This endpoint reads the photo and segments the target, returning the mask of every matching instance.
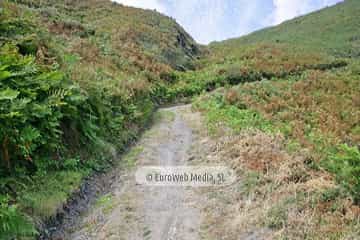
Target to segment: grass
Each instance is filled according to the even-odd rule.
[[[174,72],[172,84],[164,88],[162,94],[163,98],[172,101],[185,99],[189,97],[213,90],[220,87],[235,85],[248,82],[253,82],[265,80],[269,80],[276,77],[279,78],[296,77],[301,75],[308,70],[313,70],[324,71],[341,68],[348,65],[352,62],[345,58],[337,58],[325,53],[310,52],[300,47],[282,44],[261,44],[241,45],[232,50],[226,55],[223,49],[210,48],[213,50],[209,54],[200,61],[197,61],[198,68],[194,71],[180,72]]]
[[[228,105],[223,101],[222,95],[215,94],[207,100],[201,99],[193,104],[194,108],[200,111],[204,111],[206,115],[208,129],[210,133],[215,133],[219,126],[217,124],[222,123],[229,127],[233,130],[238,133],[243,130],[255,129],[259,129],[266,132],[271,131],[271,124],[256,111],[247,109],[240,109],[234,106]]]
[[[209,54],[198,62],[198,71],[183,74],[183,81],[179,81],[175,86],[183,86],[182,89],[197,89],[198,93],[225,85],[224,89],[208,96],[204,96],[193,103],[197,108],[205,113],[210,132],[224,126],[238,132],[248,129],[258,129],[271,135],[279,132],[286,139],[287,151],[294,153],[306,148],[310,153],[310,159],[307,164],[314,169],[325,169],[333,174],[340,184],[346,187],[356,203],[360,193],[356,191],[360,176],[356,168],[359,138],[359,87],[360,77],[358,69],[359,63],[357,50],[358,20],[354,14],[360,6],[357,1],[349,0],[344,3],[289,21],[274,27],[262,30],[241,38],[228,40],[211,44]]]
[[[313,52],[314,62],[296,59],[292,52],[287,53],[286,47],[279,51],[277,43],[232,45],[225,41],[212,46],[214,52],[203,61],[204,66],[188,79],[192,79],[198,76],[213,76],[203,82],[212,82],[224,87],[209,93],[204,93],[193,101],[193,108],[202,112],[209,132],[217,137],[232,136],[226,144],[222,144],[220,159],[242,173],[246,173],[232,202],[236,207],[224,211],[220,219],[229,217],[232,227],[224,227],[229,234],[239,235],[242,231],[252,231],[253,226],[270,228],[277,238],[284,239],[327,239],[345,239],[358,234],[359,225],[358,184],[360,177],[358,170],[359,151],[358,147],[359,109],[358,105],[360,76],[357,70],[359,63],[357,59],[342,59],[347,64],[335,67],[326,64],[326,60],[335,63],[340,59],[325,51],[321,53]],[[285,75],[280,66],[286,66]],[[304,48],[305,56],[310,50]],[[250,75],[247,69],[248,65],[251,70]],[[229,52],[222,52],[228,47]],[[233,213],[237,207],[239,212]],[[325,58],[316,58],[321,55]]]
[[[114,164],[113,156],[122,151],[134,140],[150,117],[157,104],[187,98],[223,87],[214,94],[203,96],[193,105],[205,114],[210,132],[215,133],[220,129],[222,134],[237,134],[248,140],[257,152],[253,153],[243,140],[239,141],[248,152],[239,152],[243,156],[250,154],[252,162],[242,162],[243,167],[259,173],[261,180],[272,174],[270,190],[259,189],[275,194],[264,196],[270,201],[286,201],[275,197],[282,194],[275,187],[279,178],[287,184],[278,187],[284,191],[293,183],[301,190],[305,181],[312,192],[308,199],[299,201],[307,205],[296,222],[295,209],[275,209],[268,215],[275,228],[284,227],[285,218],[281,218],[287,214],[287,231],[283,232],[284,237],[295,237],[294,232],[311,229],[302,236],[320,237],[322,233],[336,240],[357,228],[356,216],[340,218],[343,209],[356,214],[356,205],[359,201],[359,153],[358,144],[360,139],[359,112],[359,73],[359,20],[357,16],[360,6],[358,0],[348,0],[343,3],[240,38],[211,44],[204,52],[175,21],[157,12],[126,7],[106,0],[50,1],[33,0],[7,1],[0,2],[0,47],[8,46],[26,59],[33,55],[33,66],[43,72],[56,71],[64,75],[64,82],[69,82],[76,93],[69,97],[71,104],[57,115],[60,121],[56,149],[52,151],[35,143],[39,136],[36,129],[28,128],[20,146],[29,161],[19,161],[10,170],[1,164],[1,195],[7,199],[1,202],[2,222],[28,221],[27,215],[44,219],[55,213],[57,208],[79,187],[82,178],[93,171],[101,171]],[[321,229],[315,233],[306,220],[312,214],[317,217],[323,215],[325,220],[316,226]],[[10,238],[23,233],[18,229],[13,229],[0,224],[0,234],[8,234]],[[124,158],[128,165],[133,165],[141,149],[135,148]],[[17,92],[2,88],[2,102],[17,98]],[[289,154],[296,154],[302,151],[308,153],[302,163],[289,161]],[[338,187],[343,188],[351,202],[346,202],[344,196],[330,190],[336,178]],[[235,143],[228,156],[237,165],[239,150]],[[160,113],[154,117],[171,121],[173,117],[171,113]],[[43,94],[62,95],[62,91],[49,91]],[[0,80],[8,79],[4,66]],[[325,189],[322,198],[309,201]],[[3,150],[2,163],[9,159]],[[26,234],[33,236],[35,232],[31,228]],[[34,74],[31,69],[26,68],[30,76]],[[285,141],[280,143],[275,140],[279,137]],[[5,129],[19,129],[11,125]],[[8,141],[5,137],[1,141],[7,145]],[[257,182],[250,182],[256,190]],[[298,225],[300,229],[289,229]],[[279,146],[286,145],[286,151]],[[244,132],[251,133],[249,138]]]
[[[351,185],[352,192],[357,188],[357,180],[359,176],[353,163],[358,160],[351,160],[347,161],[344,154],[337,158],[335,156],[343,152],[341,144],[349,145],[348,158],[352,154],[352,159],[358,159],[356,147],[352,147],[358,142],[359,136],[354,130],[357,126],[359,113],[356,103],[353,99],[357,98],[359,92],[358,85],[359,78],[346,70],[331,73],[315,72],[309,72],[295,81],[287,79],[274,81],[267,81],[259,83],[249,84],[236,88],[238,100],[234,105],[245,104],[248,108],[257,110],[277,129],[287,138],[291,140],[290,148],[306,147],[312,151],[314,161],[336,174],[344,181]],[[333,166],[345,166],[350,165],[353,171],[350,170],[347,177],[341,176],[344,172]],[[355,198],[359,193],[354,193]],[[338,162],[333,162],[336,158]]]
[[[312,159],[309,150],[302,146],[296,151],[287,152],[287,141],[289,141],[276,126],[276,121],[268,120],[271,131],[265,132],[259,128],[263,127],[255,123],[240,130],[237,125],[234,129],[228,121],[232,119],[233,111],[226,111],[225,97],[219,98],[223,101],[220,109],[224,110],[225,117],[218,114],[219,109],[211,105],[214,98],[218,99],[219,90],[211,96],[201,97],[195,102],[194,107],[202,111],[205,123],[212,119],[213,128],[208,126],[208,131],[215,136],[215,141],[221,141],[217,148],[214,158],[221,160],[221,164],[229,165],[238,172],[241,179],[237,185],[231,187],[235,189],[226,189],[228,204],[219,206],[222,197],[212,193],[208,195],[213,199],[209,204],[214,203],[222,211],[218,217],[214,212],[208,217],[216,228],[213,232],[215,237],[219,237],[226,231],[230,240],[232,236],[238,236],[258,228],[272,229],[266,236],[282,239],[321,239],[325,236],[330,239],[343,239],[356,234],[360,225],[358,207],[355,203],[356,196],[349,189],[350,184],[343,178],[342,184],[338,184],[332,176],[323,169],[315,168],[309,164]],[[198,108],[205,105],[211,108]],[[225,136],[232,136],[224,140]],[[212,209],[216,206],[206,207]],[[244,111],[243,108],[236,111]]]
[[[287,44],[291,46],[299,46],[307,50],[307,52],[328,53],[335,56],[346,57],[359,57],[359,40],[357,37],[359,33],[359,28],[360,20],[356,17],[356,13],[360,10],[360,6],[357,0],[346,0],[345,3],[338,4],[332,7],[329,7],[316,12],[287,21],[277,26],[261,30],[244,37],[232,39],[219,43],[215,43],[211,46],[217,51],[223,51],[224,55],[231,55],[231,51],[237,51],[238,47],[242,45],[249,45],[262,43],[269,44]]]
[[[260,173],[256,171],[247,171],[243,174],[245,175],[242,180],[241,184],[239,188],[239,191],[243,194],[247,196],[249,196],[251,192],[252,193],[254,188],[260,184],[261,184],[261,177],[262,177]]]
[[[74,190],[78,189],[82,180],[85,175],[84,173],[76,171],[56,171],[58,172],[47,173],[45,178],[42,176],[35,176],[31,185],[29,184],[23,192],[19,193],[20,196],[19,199],[20,206],[24,209],[31,211],[31,215],[44,219],[55,215],[57,211],[73,192]]]
[[[285,205],[284,207],[284,203],[279,203],[270,208],[267,214],[267,221],[266,225],[270,228],[280,229],[286,226],[287,218],[288,213],[286,207]]]
[[[352,100],[359,93],[357,75],[353,75],[351,68],[326,72],[310,71],[298,76],[282,79],[275,78],[270,81],[247,83],[235,87],[218,89],[217,91],[198,97],[193,104],[193,108],[202,112],[209,132],[216,136],[234,136],[220,150],[224,155],[221,159],[234,168],[246,173],[240,186],[239,198],[243,199],[247,196],[252,199],[250,203],[241,201],[240,204],[250,204],[244,213],[239,213],[239,218],[243,217],[252,218],[252,223],[268,227],[285,239],[321,239],[324,235],[331,239],[343,239],[356,233],[359,225],[359,219],[357,203],[359,194],[357,190],[359,177],[357,164],[359,151],[355,145],[359,139],[352,129],[357,126],[358,111]],[[264,205],[259,205],[257,199],[261,199]],[[350,111],[354,114],[343,114]]]
[[[154,115],[154,120],[155,122],[159,122],[164,120],[165,121],[170,122],[174,121],[175,117],[175,113],[170,111],[162,110],[161,111],[157,111]]]
[[[135,146],[134,148],[133,146],[127,154],[126,153],[122,160],[122,163],[125,163],[127,167],[134,167],[137,161],[138,156],[143,152],[143,147],[139,146]]]
[[[106,194],[98,199],[95,204],[95,207],[100,208],[101,208],[104,214],[108,214],[114,209],[115,205],[114,199],[112,195],[108,194]]]

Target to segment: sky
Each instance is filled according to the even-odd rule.
[[[213,41],[218,41],[230,38],[242,36],[259,29],[270,26],[276,25],[284,21],[343,1],[344,0],[112,0],[125,5],[147,9],[155,9],[159,12],[163,13],[176,19],[176,20],[198,43],[207,44]]]

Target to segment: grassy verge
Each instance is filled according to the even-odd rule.
[[[359,193],[358,189],[360,177],[358,169],[359,151],[356,144],[358,137],[356,133],[358,114],[354,99],[358,94],[358,77],[350,67],[344,70],[331,72],[308,72],[291,78],[242,84],[238,86],[219,89],[213,93],[201,96],[194,101],[193,107],[204,114],[209,132],[218,136],[231,136],[225,145],[222,158],[234,167],[241,169],[242,183],[236,192],[241,194],[234,199],[244,199],[244,204],[250,204],[236,218],[253,219],[252,226],[267,227],[276,232],[281,239],[303,238],[308,239],[321,239],[325,236],[329,239],[345,239],[358,233],[360,221],[358,202]],[[325,126],[321,121],[332,119]],[[262,199],[263,204],[258,203],[257,199]]]

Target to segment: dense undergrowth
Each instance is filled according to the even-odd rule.
[[[1,1],[0,6],[0,139],[1,146],[0,181],[0,239],[34,238],[37,234],[37,228],[43,222],[54,216],[73,192],[77,190],[86,177],[96,172],[103,171],[111,166],[130,143],[135,140],[141,130],[150,119],[153,111],[162,100],[158,86],[166,86],[172,71],[193,68],[192,62],[200,52],[199,48],[187,33],[171,19],[155,12],[125,7],[106,1],[24,1]]]

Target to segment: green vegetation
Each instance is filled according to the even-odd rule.
[[[12,204],[9,204],[9,197],[5,196],[1,196],[0,201],[0,217],[2,225],[1,226],[2,230],[0,231],[0,235],[1,239],[9,239],[14,237],[18,238],[26,236],[34,236],[37,232],[34,227],[27,218],[27,217],[20,213],[16,205]]]
[[[264,118],[256,111],[249,109],[241,109],[231,105],[226,104],[221,94],[214,94],[208,98],[210,99],[201,99],[194,103],[193,105],[197,110],[206,112],[206,118],[208,129],[210,133],[216,133],[216,131],[219,127],[218,123],[224,124],[229,127],[233,130],[238,133],[243,130],[255,129],[259,129],[265,132],[268,132],[272,130],[272,124]]]
[[[268,227],[278,229],[280,229],[284,227],[286,223],[287,219],[287,215],[288,215],[286,207],[284,207],[284,203],[279,203],[269,209],[267,219],[268,222],[267,223]]]
[[[322,171],[325,169],[334,176],[338,186],[325,186],[309,193],[306,198],[290,205],[281,203],[273,206],[268,210],[264,225],[276,230],[287,229],[281,236],[292,238],[301,230],[294,227],[293,211],[297,209],[306,209],[305,213],[314,212],[312,221],[322,220],[319,232],[305,225],[303,230],[312,239],[317,239],[321,236],[320,232],[334,239],[340,239],[347,234],[354,233],[359,225],[357,212],[360,193],[359,189],[360,173],[359,169],[360,153],[358,146],[360,136],[357,130],[359,123],[360,109],[356,100],[359,96],[360,76],[354,73],[352,65],[342,69],[327,71],[309,70],[300,75],[241,84],[235,87],[221,88],[209,94],[203,95],[196,99],[193,105],[195,109],[203,112],[210,133],[217,133],[221,136],[234,134],[256,129],[270,135],[278,136],[279,132],[283,136],[287,150],[293,154],[308,154],[301,167],[295,165],[289,170],[287,179],[291,179],[301,186],[301,179],[309,179],[309,184],[316,175],[324,175],[323,178],[330,178]],[[261,154],[256,157],[247,156],[243,161],[249,161],[244,164],[250,172],[259,167],[257,171],[260,177],[265,178],[285,174],[280,172],[263,173]],[[355,206],[348,211],[353,211],[355,217],[347,222],[342,222],[337,215],[345,208],[350,208],[346,205],[349,198]],[[274,181],[268,179],[266,184],[269,198],[277,196],[278,187],[273,187]],[[251,179],[244,177],[244,193],[249,194],[246,186]],[[230,156],[239,156],[239,153],[229,153]],[[256,187],[249,192],[256,194]],[[290,163],[290,158],[288,163],[283,163],[286,168]],[[288,186],[285,180],[283,188]]]
[[[340,209],[339,200],[351,195],[353,205],[360,203],[359,141],[360,137],[360,61],[359,0],[349,0],[337,5],[240,38],[211,44],[205,51],[172,19],[153,11],[130,8],[106,0],[50,1],[34,0],[9,0],[0,2],[0,237],[6,239],[36,236],[35,222],[40,222],[53,215],[79,186],[84,178],[97,171],[103,171],[114,164],[114,157],[134,141],[158,104],[178,101],[202,94],[193,105],[205,114],[210,132],[215,132],[221,125],[238,133],[245,130],[257,129],[270,135],[280,133],[284,136],[289,152],[294,153],[306,148],[310,153],[306,161],[305,171],[328,171],[347,192],[342,195],[327,189],[317,204],[333,203],[331,209]],[[274,206],[269,212],[269,225],[276,229],[283,226],[287,211]],[[142,149],[136,148],[123,161],[131,166]],[[257,171],[247,185],[257,185]],[[173,116],[163,112],[159,117],[172,121]],[[210,94],[203,93],[221,88]]]
[[[217,50],[226,50],[225,54],[229,53],[242,45],[264,44],[286,44],[292,46],[299,46],[305,49],[309,52],[326,53],[340,57],[348,57],[359,58],[359,46],[360,40],[358,36],[360,20],[356,16],[360,9],[360,6],[357,0],[345,0],[345,3],[338,4],[334,6],[326,8],[316,12],[287,21],[277,26],[258,31],[241,38],[227,40],[219,43],[213,43],[211,47]]]
[[[1,199],[0,216],[0,239],[9,239],[27,237],[34,237],[36,233],[34,224],[43,221],[56,214],[72,193],[78,189],[84,178],[95,172],[103,171],[114,164],[119,152],[123,152],[130,143],[135,140],[141,130],[149,120],[157,104],[166,100],[159,93],[161,89],[170,85],[173,70],[194,69],[193,62],[198,56],[200,49],[188,34],[172,19],[155,12],[126,7],[105,0],[51,1],[31,0],[9,1],[0,2],[0,194]],[[129,164],[133,163],[134,159],[129,159]]]
[[[290,166],[288,179],[292,179],[301,190],[301,181],[316,182],[317,175],[332,182],[336,186],[326,185],[308,193],[306,199],[300,199],[290,205],[281,203],[268,209],[264,225],[275,229],[286,229],[280,236],[291,239],[302,230],[309,239],[317,239],[324,234],[332,239],[340,239],[348,234],[354,234],[359,225],[358,216],[360,173],[359,169],[360,153],[359,145],[360,135],[360,105],[359,44],[358,40],[360,20],[356,15],[360,8],[359,1],[348,0],[341,4],[284,23],[278,26],[259,31],[244,37],[210,44],[210,52],[203,58],[197,62],[198,70],[178,74],[178,80],[170,89],[179,97],[203,93],[193,104],[196,109],[203,112],[210,132],[226,135],[256,129],[270,136],[283,136],[288,154],[306,154],[304,161],[293,166],[290,159],[278,169],[263,173],[264,169],[255,167],[261,177],[272,179],[264,185],[270,189],[268,195],[259,197],[278,200],[283,196],[288,196],[281,191],[289,191],[286,179],[281,187],[276,187],[277,179],[273,179],[269,176],[282,176],[281,167],[286,169]],[[305,215],[313,213],[313,225],[317,219],[321,222],[317,231],[305,225],[301,230],[295,227],[294,211],[299,211]],[[341,209],[349,209],[354,217],[346,221],[340,220]],[[258,157],[250,158],[243,164],[250,171],[254,170],[254,164]],[[240,153],[230,152],[229,156],[239,156]],[[211,93],[203,92],[225,86]],[[347,206],[350,198],[352,207]],[[259,194],[254,189],[251,194]]]
[[[143,148],[139,146],[138,146],[131,148],[131,149],[124,157],[123,155],[122,163],[124,163],[128,166],[126,167],[134,167],[136,163],[137,158],[139,155],[143,150]]]
[[[159,111],[154,114],[154,120],[155,122],[163,120],[171,122],[172,121],[174,121],[175,117],[175,113],[170,111]]]
[[[356,131],[359,121],[359,109],[355,100],[359,94],[359,77],[352,74],[351,67],[332,72],[308,71],[300,76],[283,79],[275,79],[241,85],[230,89],[219,95],[215,94],[199,105],[207,112],[207,119],[212,125],[223,122],[235,130],[240,130],[244,128],[256,128],[269,133],[279,131],[290,141],[299,143],[299,147],[305,147],[312,150],[314,162],[326,168],[337,175],[342,184],[351,190],[357,202],[359,194],[358,187],[359,175],[357,164],[359,160],[359,151],[356,146],[360,135]],[[217,104],[213,99],[217,99]]]
[[[331,171],[335,173],[337,177],[339,182],[340,182],[347,188],[350,193],[352,193],[356,201],[359,202],[360,200],[360,150],[356,147],[350,147],[344,144],[337,147],[337,150],[335,154],[329,154],[330,156],[326,159],[325,163],[327,168]]]
[[[111,212],[115,206],[115,204],[113,196],[109,194],[106,194],[98,199],[95,204],[96,207],[101,208],[101,209],[105,215]]]
[[[358,1],[354,0],[348,0],[344,3],[339,4],[284,23],[277,26],[259,31],[243,37],[210,44],[208,54],[196,62],[197,70],[183,73],[176,73],[174,78],[175,84],[171,87],[167,94],[170,99],[178,97],[186,97],[223,86],[274,78],[285,78],[299,75],[308,70],[317,70],[324,71],[344,67],[359,57],[359,27],[360,21],[356,14],[360,8]],[[353,67],[355,72],[357,67]]]
[[[49,173],[41,173],[39,172],[33,176],[31,182],[27,184],[23,190],[19,190],[17,199],[21,207],[28,210],[31,216],[40,218],[41,219],[47,219],[47,218],[55,215],[57,211],[68,198],[80,185],[83,177],[86,173],[79,171],[64,170],[62,171],[56,171]]]
[[[72,114],[71,109],[76,107],[77,104],[83,104],[74,87],[66,83],[61,73],[53,71],[42,71],[32,56],[24,57],[18,53],[17,47],[11,45],[5,45],[0,49],[1,87],[0,97],[1,105],[1,121],[2,159],[8,169],[18,161],[26,161],[31,162],[33,154],[40,148],[45,150],[54,151],[59,142],[61,130],[60,129],[60,119],[68,117]],[[77,98],[81,101],[76,103]]]
[[[244,37],[211,44],[208,56],[198,62],[200,70],[183,74],[184,80],[173,86],[182,84],[200,92],[208,86],[227,86],[240,83],[240,85],[217,92],[208,97],[204,97],[195,105],[206,111],[210,126],[215,126],[221,122],[236,130],[244,128],[257,128],[266,132],[280,132],[290,141],[289,149],[307,147],[313,154],[313,162],[334,173],[337,177],[353,194],[354,200],[358,201],[359,192],[357,187],[360,177],[357,165],[359,157],[359,117],[360,77],[358,69],[360,64],[357,53],[358,47],[355,39],[359,34],[359,20],[354,13],[360,9],[360,2],[349,0],[344,3],[284,23],[278,26],[256,32]]]

